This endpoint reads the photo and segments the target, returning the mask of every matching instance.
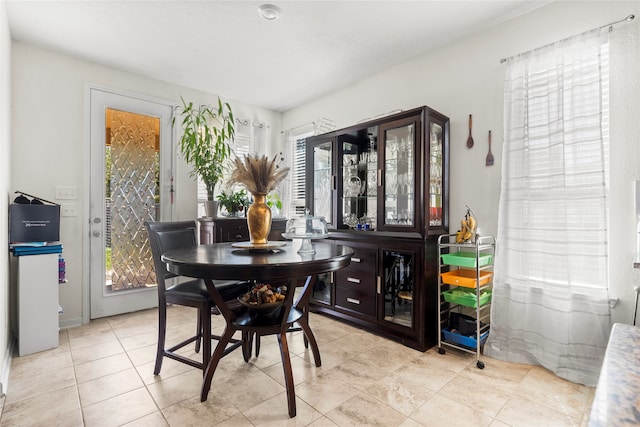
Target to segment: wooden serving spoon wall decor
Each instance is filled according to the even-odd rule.
[[[486,166],[490,166],[494,164],[494,159],[493,155],[491,151],[491,140],[492,142],[491,135],[491,130],[489,130],[488,133],[488,138],[489,150],[486,159]]]
[[[470,113],[469,118],[469,135],[466,144],[467,148],[472,148],[474,144],[474,142],[472,136],[472,116]]]

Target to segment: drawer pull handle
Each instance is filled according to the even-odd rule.
[[[359,305],[360,304],[360,300],[352,298],[347,297],[347,302]]]
[[[352,262],[359,263],[361,262],[361,259],[360,258],[352,257],[351,260]]]
[[[243,237],[241,234],[237,234],[235,237],[235,239],[239,239]]]
[[[362,281],[361,280],[356,278],[349,277],[348,276],[347,281],[350,282],[358,284]]]

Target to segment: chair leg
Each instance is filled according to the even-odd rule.
[[[286,336],[286,332],[277,335],[281,354],[286,388],[289,416],[292,418],[296,416],[295,386],[294,385],[293,374]]]
[[[164,354],[166,335],[166,304],[160,304],[158,311],[158,342],[157,347],[156,360],[154,370],[154,375],[158,375],[161,370]]]
[[[251,357],[252,347],[252,341],[253,337],[251,332],[242,331],[242,350],[244,361],[247,362],[249,361]]]
[[[197,353],[200,351],[202,335],[202,315],[200,307],[198,310],[197,317],[197,326],[196,335],[198,338],[195,343],[195,352]]]
[[[227,345],[230,341],[235,331],[235,330],[227,325],[223,334],[220,338],[214,352],[207,365],[201,389],[201,402],[206,401],[210,390],[212,379],[218,364],[224,354]]]
[[[258,358],[260,351],[261,338],[260,335],[256,333],[255,342],[255,354]]]

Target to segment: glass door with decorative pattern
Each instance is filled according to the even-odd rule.
[[[306,207],[312,215],[324,217],[329,228],[335,228],[336,220],[334,213],[335,182],[336,178],[334,167],[335,148],[333,139],[329,138],[309,143],[307,147],[307,172],[308,170],[311,178],[307,180],[306,189],[308,203]]]
[[[172,195],[171,128],[169,123],[172,106],[95,89],[91,89],[90,180],[91,184],[90,223],[90,318],[98,318],[157,306],[156,281],[151,254],[144,222],[171,219]]]

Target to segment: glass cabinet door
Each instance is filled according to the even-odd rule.
[[[311,177],[311,184],[308,190],[312,196],[311,199],[311,206],[307,206],[315,216],[323,216],[330,227],[335,227],[335,219],[333,215],[333,194],[334,186],[333,163],[333,140],[327,140],[312,144],[310,152],[312,172]]]
[[[384,250],[382,254],[384,274],[382,294],[384,298],[384,321],[408,327],[413,327],[414,295],[414,280],[415,282],[414,268],[416,264],[416,256],[415,252],[404,252],[400,251]]]
[[[429,226],[442,226],[443,222],[443,129],[442,125],[437,123],[431,122],[429,132],[430,143],[429,162],[429,212],[428,216]]]
[[[375,230],[377,218],[378,168],[377,163],[377,128],[369,128],[367,136],[361,135],[357,138],[348,138],[344,136],[339,138],[342,155],[342,169],[341,173],[342,179],[342,228],[366,230]]]
[[[312,297],[315,301],[330,305],[333,303],[332,295],[333,281],[333,273],[324,273],[317,276],[317,280],[313,288]]]
[[[419,119],[413,118],[395,124],[391,124],[383,129],[384,161],[382,168],[384,187],[384,195],[382,199],[382,224],[385,229],[404,228],[417,228],[416,221],[416,185],[415,172],[417,155],[416,151],[418,134],[417,135]]]

